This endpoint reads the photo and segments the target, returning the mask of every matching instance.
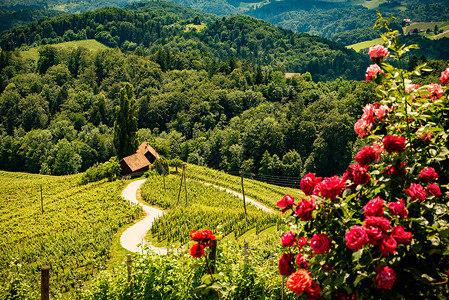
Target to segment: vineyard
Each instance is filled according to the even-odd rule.
[[[244,183],[245,194],[249,197],[278,211],[276,204],[285,194],[289,194],[295,198],[299,198],[305,196],[298,190],[290,188],[277,186],[245,178]],[[199,166],[189,164],[187,168],[187,177],[199,181],[206,182],[230,189],[240,193],[242,193],[241,178],[239,177],[230,175],[223,172]]]
[[[144,201],[167,210],[163,218],[157,219],[150,230],[151,240],[160,245],[175,244],[184,244],[190,240],[190,231],[196,228],[210,228],[214,230],[219,228],[223,235],[233,234],[237,238],[252,228],[258,232],[277,223],[279,219],[279,215],[266,213],[251,205],[246,204],[247,218],[245,212],[242,200],[228,193],[194,180],[187,180],[187,202],[185,198],[185,192],[183,188],[180,194],[180,177],[172,174],[166,178],[165,190],[162,177],[157,175],[150,175],[140,191]]]
[[[111,182],[102,181],[85,185],[79,185],[80,175],[59,177],[4,172],[0,172],[0,238],[0,299],[7,299],[11,297],[20,299],[37,298],[40,292],[39,288],[40,268],[44,265],[50,266],[52,277],[52,297],[57,297],[74,287],[79,280],[85,281],[100,269],[105,269],[113,236],[119,227],[134,220],[139,213],[138,207],[130,207],[120,196],[120,191],[125,183],[121,181]]]

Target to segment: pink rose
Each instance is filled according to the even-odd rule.
[[[371,200],[363,207],[365,216],[371,216],[382,217],[384,213],[384,207],[383,209],[384,200],[379,197],[377,197]]]
[[[356,250],[361,249],[368,241],[368,236],[365,231],[365,228],[361,226],[353,226],[345,235],[346,244],[349,249]]]
[[[378,73],[381,74],[385,72],[376,64],[372,64],[367,68],[365,76],[366,80],[367,81],[371,81],[373,77],[375,77]]]
[[[387,115],[391,110],[387,105],[381,105],[377,103],[376,102],[375,109],[375,114],[376,118],[382,121],[385,119]]]
[[[312,212],[315,208],[315,200],[311,197],[310,200],[304,199],[301,200],[296,207],[295,214],[295,215],[303,221],[311,221],[312,219]]]
[[[405,90],[406,93],[411,93],[411,92],[419,90],[420,87],[419,84],[410,84],[412,85],[408,85]]]
[[[408,214],[408,212],[405,207],[405,201],[403,198],[402,200],[395,202],[391,202],[388,204],[388,208],[389,208],[391,214],[400,216],[402,218],[407,218]]]
[[[406,232],[403,227],[399,225],[400,226],[397,226],[392,229],[391,236],[392,237],[400,244],[409,244],[411,243],[412,233],[410,232]]]
[[[363,113],[361,119],[363,119],[367,121],[368,122],[373,123],[375,118],[374,106],[371,104],[367,104],[363,109]]]
[[[378,274],[375,276],[374,281],[377,282],[377,288],[380,289],[386,289],[390,290],[392,287],[396,279],[396,275],[393,269],[390,268],[386,266],[382,266],[380,270],[377,270]]]
[[[410,189],[405,189],[405,192],[407,192],[411,198],[411,201],[415,201],[417,199],[424,201],[426,197],[426,194],[423,188],[420,184],[416,184],[412,183],[409,188]]]
[[[376,158],[376,153],[373,147],[371,146],[365,146],[367,147],[363,147],[354,158],[356,162],[357,162],[361,165],[365,165],[369,164],[375,160]]]
[[[284,253],[281,257],[278,264],[279,268],[280,275],[287,276],[289,276],[295,272],[295,269],[293,263],[295,258],[293,253]]]
[[[385,256],[390,253],[391,254],[393,254],[397,251],[395,250],[397,247],[397,242],[392,236],[384,235],[384,236],[381,241],[379,246],[380,248],[381,253]]]
[[[444,93],[444,90],[443,90],[441,85],[439,84],[430,84],[428,88],[427,89],[428,92],[431,93],[430,97],[433,101],[434,100],[441,98]]]
[[[281,239],[282,247],[291,247],[295,246],[296,242],[296,233],[291,231],[284,233]]]
[[[310,242],[311,247],[313,251],[317,254],[322,254],[329,251],[329,250],[331,246],[331,239],[325,234],[321,234],[321,233],[313,236]]]
[[[373,146],[372,147],[375,153],[375,157],[376,161],[379,161],[381,159],[381,155],[384,150],[383,144],[377,142],[373,142]]]
[[[360,119],[355,123],[354,128],[355,132],[362,138],[365,136],[367,136],[369,131],[371,130],[373,124],[370,122],[364,119]]]
[[[436,172],[434,168],[430,167],[423,169],[420,174],[419,178],[422,182],[427,183],[431,182],[437,179],[438,178],[438,174]]]
[[[345,187],[345,183],[343,179],[336,175],[335,176],[327,178],[321,183],[320,188],[321,195],[325,198],[333,201],[338,196],[342,193]]]
[[[289,195],[285,195],[278,203],[277,201],[277,206],[281,208],[283,208],[282,210],[282,214],[283,213],[289,209],[293,207],[294,203],[294,199],[293,197]]]
[[[296,257],[296,263],[298,267],[298,268],[303,269],[308,269],[309,265],[309,263],[307,259],[306,259],[302,256],[301,252],[299,252]]]
[[[442,72],[441,71],[441,75],[440,80],[443,85],[447,84],[449,81],[449,68],[448,68]]]
[[[377,63],[378,62],[383,59],[387,57],[390,53],[387,48],[382,45],[378,44],[380,45],[373,46],[369,48],[369,52],[368,53],[370,57],[371,60]]]
[[[315,177],[315,174],[311,173],[307,173],[302,179],[300,183],[300,187],[304,194],[309,196],[312,195],[316,185],[320,182],[322,178],[320,177]]]
[[[389,135],[384,137],[383,142],[384,149],[389,153],[395,152],[396,153],[403,152],[405,149],[406,143],[405,145],[406,140],[404,137],[400,137],[394,136]]]
[[[442,194],[438,185],[434,184],[429,184],[427,188],[426,189],[427,195],[434,195],[432,196],[438,197],[442,195]]]

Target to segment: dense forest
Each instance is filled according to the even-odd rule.
[[[0,9],[0,32],[2,32],[13,27],[23,25],[30,22],[43,20],[49,18],[62,15],[63,13],[59,11],[44,10],[34,9],[28,9],[10,10]]]
[[[29,45],[33,46],[56,43],[69,40],[93,38],[110,47],[119,47],[124,50],[133,51],[138,47],[153,52],[162,47],[176,53],[184,53],[191,50],[196,50],[202,53],[208,53],[215,59],[223,61],[233,56],[242,59],[250,59],[259,65],[279,65],[289,72],[303,73],[310,72],[315,80],[329,80],[341,76],[347,79],[362,79],[364,69],[368,61],[366,57],[330,41],[305,34],[298,34],[285,30],[263,21],[243,16],[237,16],[219,19],[215,16],[206,14],[165,2],[146,2],[148,3],[131,5],[129,9],[107,8],[81,14],[64,16],[11,29],[0,36],[0,46],[5,49]],[[186,30],[187,24],[207,22],[202,30]],[[169,59],[167,63],[173,68],[184,69],[179,63]]]

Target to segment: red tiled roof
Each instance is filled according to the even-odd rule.
[[[128,156],[124,158],[123,159],[127,165],[128,165],[132,172],[139,170],[148,166],[151,165],[151,164],[145,156],[144,154],[140,153],[135,153],[135,154]]]

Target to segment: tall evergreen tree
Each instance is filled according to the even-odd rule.
[[[114,135],[113,139],[118,158],[121,158],[130,155],[136,152],[138,145],[137,133],[138,129],[137,122],[137,107],[135,101],[132,84],[127,83],[120,91],[120,96],[119,105],[116,109],[116,120],[114,123]]]

